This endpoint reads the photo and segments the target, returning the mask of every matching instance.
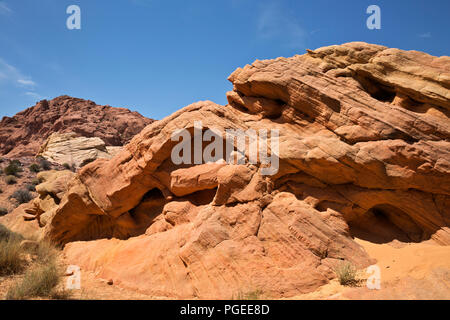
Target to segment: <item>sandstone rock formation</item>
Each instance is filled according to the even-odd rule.
[[[68,170],[59,171],[55,170],[51,170],[38,173],[37,178],[41,184],[36,186],[36,191],[39,196],[27,204],[22,205],[15,209],[12,213],[0,218],[0,223],[8,226],[15,231],[28,236],[39,236],[41,230],[53,217],[63,196],[67,190],[68,184],[76,174]],[[24,221],[29,222],[24,224]]]
[[[53,132],[76,132],[79,136],[90,137],[99,137],[109,146],[121,146],[127,143],[132,137],[138,133],[147,125],[154,121],[144,117],[138,113],[124,108],[115,108],[108,106],[98,106],[92,101],[74,98],[67,96],[61,96],[49,101],[44,100],[12,117],[4,117],[0,123],[0,154],[12,158],[26,156],[35,156],[40,147]]]
[[[41,147],[37,155],[45,158],[48,160],[62,165],[67,164],[76,168],[78,168],[97,159],[110,159],[120,151],[122,147],[108,147],[103,140],[97,137],[90,138],[80,137],[75,133],[70,132],[68,133],[53,133],[45,142]]]
[[[239,292],[262,290],[268,297],[285,297],[314,290],[334,276],[332,268],[344,259],[362,268],[373,262],[352,237],[383,243],[393,240],[418,242],[431,239],[443,245],[450,245],[450,57],[439,58],[413,51],[408,52],[364,43],[350,43],[308,51],[305,55],[260,61],[236,70],[229,79],[233,84],[233,91],[227,94],[229,105],[223,106],[207,101],[193,104],[160,121],[150,124],[111,160],[98,160],[84,167],[70,182],[42,229],[43,236],[64,245],[68,260],[120,285],[138,289],[155,295],[183,298],[230,298]],[[249,153],[245,150],[246,161],[235,165],[221,161],[188,165],[174,165],[170,154],[179,141],[172,141],[171,135],[181,128],[195,134],[195,121],[201,121],[204,128],[214,129],[219,139],[224,139],[227,129],[279,129],[279,149],[271,148],[270,153],[279,157],[279,171],[273,176],[261,176],[262,163],[251,164]],[[270,148],[276,138],[271,135],[267,141]]]

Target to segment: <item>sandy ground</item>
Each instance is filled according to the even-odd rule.
[[[291,298],[297,300],[326,299],[346,300],[351,299],[393,299],[397,300],[404,299],[450,299],[450,246],[440,246],[431,241],[420,243],[403,243],[396,241],[386,244],[375,244],[364,240],[356,239],[358,243],[362,245],[371,257],[375,258],[381,271],[381,290],[369,290],[366,286],[367,275],[363,269],[358,273],[362,283],[357,287],[346,287],[339,284],[338,280],[333,280],[328,284],[311,293],[298,296]],[[164,297],[154,297],[114,285],[108,285],[107,280],[97,279],[94,273],[87,271],[82,271],[82,289],[73,291],[72,299],[164,299]]]
[[[375,244],[364,240],[356,239],[358,243],[362,245],[371,257],[375,258],[381,271],[381,290],[369,290],[366,286],[367,275],[363,269],[359,273],[360,284],[356,287],[347,287],[340,285],[338,281],[334,280],[314,292],[290,298],[294,300],[330,299],[334,300],[363,299],[441,299],[450,300],[450,246],[440,246],[430,241],[419,243],[401,243],[397,241],[386,244]],[[131,289],[123,288],[113,283],[108,283],[108,279],[100,279],[92,272],[81,269],[81,290],[72,290],[69,299],[92,300],[133,300],[166,299],[165,297],[157,297],[144,294]],[[0,277],[0,297],[2,298],[6,295],[7,289],[16,281],[20,280],[23,276]],[[68,267],[62,258],[62,270]],[[63,286],[68,278],[63,277]]]
[[[381,290],[369,290],[366,285],[367,274],[361,269],[360,273],[361,285],[357,287],[343,287],[335,279],[315,292],[294,297],[293,299],[384,299],[392,300],[417,299],[441,299],[450,300],[450,246],[440,246],[430,241],[419,243],[405,243],[395,242],[387,244],[375,244],[364,240],[356,239],[358,243],[362,245],[371,257],[376,259],[381,272]]]

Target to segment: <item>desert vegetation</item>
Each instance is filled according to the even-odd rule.
[[[19,205],[20,204],[26,203],[32,200],[33,198],[29,190],[25,189],[19,189],[21,190],[16,190],[10,197],[11,199],[15,199]]]
[[[344,262],[335,267],[334,271],[336,274],[340,284],[346,286],[356,286],[359,282],[357,278],[357,268],[348,262]]]
[[[17,180],[15,176],[13,175],[9,175],[5,177],[5,183],[8,185],[12,185],[17,183]]]
[[[63,274],[59,266],[59,260],[58,249],[46,242],[26,239],[21,235],[11,231],[2,225],[0,225],[0,278],[8,278],[14,280],[7,290],[5,298],[11,300],[33,299],[37,298],[44,299],[65,299],[69,297],[68,293],[64,290],[60,288],[61,281]]]
[[[21,164],[19,160],[13,160],[11,161],[10,161],[9,165],[4,168],[3,171],[5,175],[10,176],[14,176],[18,177],[20,172],[24,171],[23,170],[21,166]]]
[[[8,210],[6,208],[2,207],[0,207],[0,216],[6,215],[8,212]]]

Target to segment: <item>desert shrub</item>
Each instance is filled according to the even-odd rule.
[[[19,273],[23,270],[26,263],[23,258],[22,251],[20,247],[20,242],[15,239],[15,238],[11,236],[6,240],[0,240],[0,276],[15,274]]]
[[[31,192],[32,192],[36,191],[35,187],[36,186],[32,184],[28,184],[27,186],[26,184],[26,189]]]
[[[47,160],[44,158],[39,158],[39,163],[41,168],[45,171],[50,170],[51,168],[51,162]]]
[[[12,160],[11,159],[10,164],[18,165],[16,166],[22,166],[21,162],[20,161],[16,159],[17,160]]]
[[[65,169],[70,170],[71,170],[71,166],[67,163],[65,163],[62,165]]]
[[[36,252],[32,252],[37,255],[37,257],[38,261],[42,264],[47,264],[52,263],[57,260],[56,259],[58,254],[58,250],[50,243],[45,241],[40,241],[38,246]]]
[[[6,208],[0,207],[0,216],[3,216],[7,214],[8,212],[8,210]]]
[[[35,186],[39,184],[40,184],[40,183],[39,179],[35,178],[31,180],[31,184]]]
[[[20,204],[26,203],[32,200],[33,198],[31,194],[28,190],[24,189],[19,189],[21,190],[17,190],[9,197],[13,199],[14,199]]]
[[[34,162],[31,166],[30,164],[29,170],[32,172],[36,173],[40,172],[41,169],[39,165],[35,163]]]
[[[83,167],[90,163],[94,162],[96,159],[92,158],[88,159],[86,159],[81,163],[80,167]]]
[[[20,234],[13,232],[1,224],[0,225],[0,241],[6,241],[10,240],[19,241],[23,240],[23,236],[20,235]]]
[[[18,176],[19,173],[22,172],[22,168],[20,166],[13,162],[10,162],[9,165],[4,168],[3,171],[6,174],[4,175],[13,176]]]
[[[345,262],[337,266],[334,270],[336,274],[341,285],[348,286],[353,286],[357,284],[358,282],[356,278],[357,276],[357,271],[355,267],[349,263]]]
[[[16,177],[12,175],[9,175],[5,177],[5,183],[9,185],[12,185],[17,183],[17,181]]]
[[[22,281],[13,286],[8,290],[7,294],[6,299],[11,300],[17,300],[36,297],[50,297],[55,288],[60,281],[60,276],[57,269],[56,265],[53,263],[41,266],[33,270],[28,271],[25,275]]]

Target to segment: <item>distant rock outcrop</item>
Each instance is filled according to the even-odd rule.
[[[79,168],[97,159],[110,159],[120,151],[123,147],[107,147],[104,141],[97,137],[90,138],[80,137],[75,133],[72,133],[53,133],[40,148],[38,155],[43,157],[50,161],[63,165],[68,164],[70,167]]]
[[[229,77],[234,89],[228,95],[229,106],[221,106],[209,101],[195,103],[145,128],[116,156],[109,160],[100,159],[82,168],[74,177],[47,215],[44,208],[33,208],[37,215],[47,217],[40,231],[45,238],[64,245],[67,260],[116,283],[155,295],[182,298],[230,298],[241,292],[262,291],[267,297],[286,297],[313,291],[334,276],[333,269],[344,260],[362,268],[373,262],[361,246],[353,240],[354,236],[381,244],[392,241],[419,242],[430,239],[444,246],[450,243],[450,57],[439,58],[415,51],[406,51],[358,42],[323,48],[290,58],[258,61],[237,70]],[[219,139],[224,139],[228,129],[244,130],[279,129],[279,151],[271,149],[279,158],[279,171],[273,176],[261,176],[264,165],[260,162],[251,163],[248,151],[240,164],[217,162],[177,165],[172,161],[171,152],[179,142],[172,140],[172,134],[181,128],[194,133],[200,120],[205,129],[214,129]],[[271,135],[267,141],[270,148],[275,139]]]
[[[0,155],[15,158],[23,156],[35,156],[40,147],[51,134],[55,132],[63,133],[72,132],[84,137],[99,137],[109,146],[122,146],[147,125],[154,121],[144,117],[138,113],[124,108],[118,108],[107,106],[100,106],[91,101],[65,96],[61,96],[49,101],[44,100],[12,117],[4,117],[0,123]]]

